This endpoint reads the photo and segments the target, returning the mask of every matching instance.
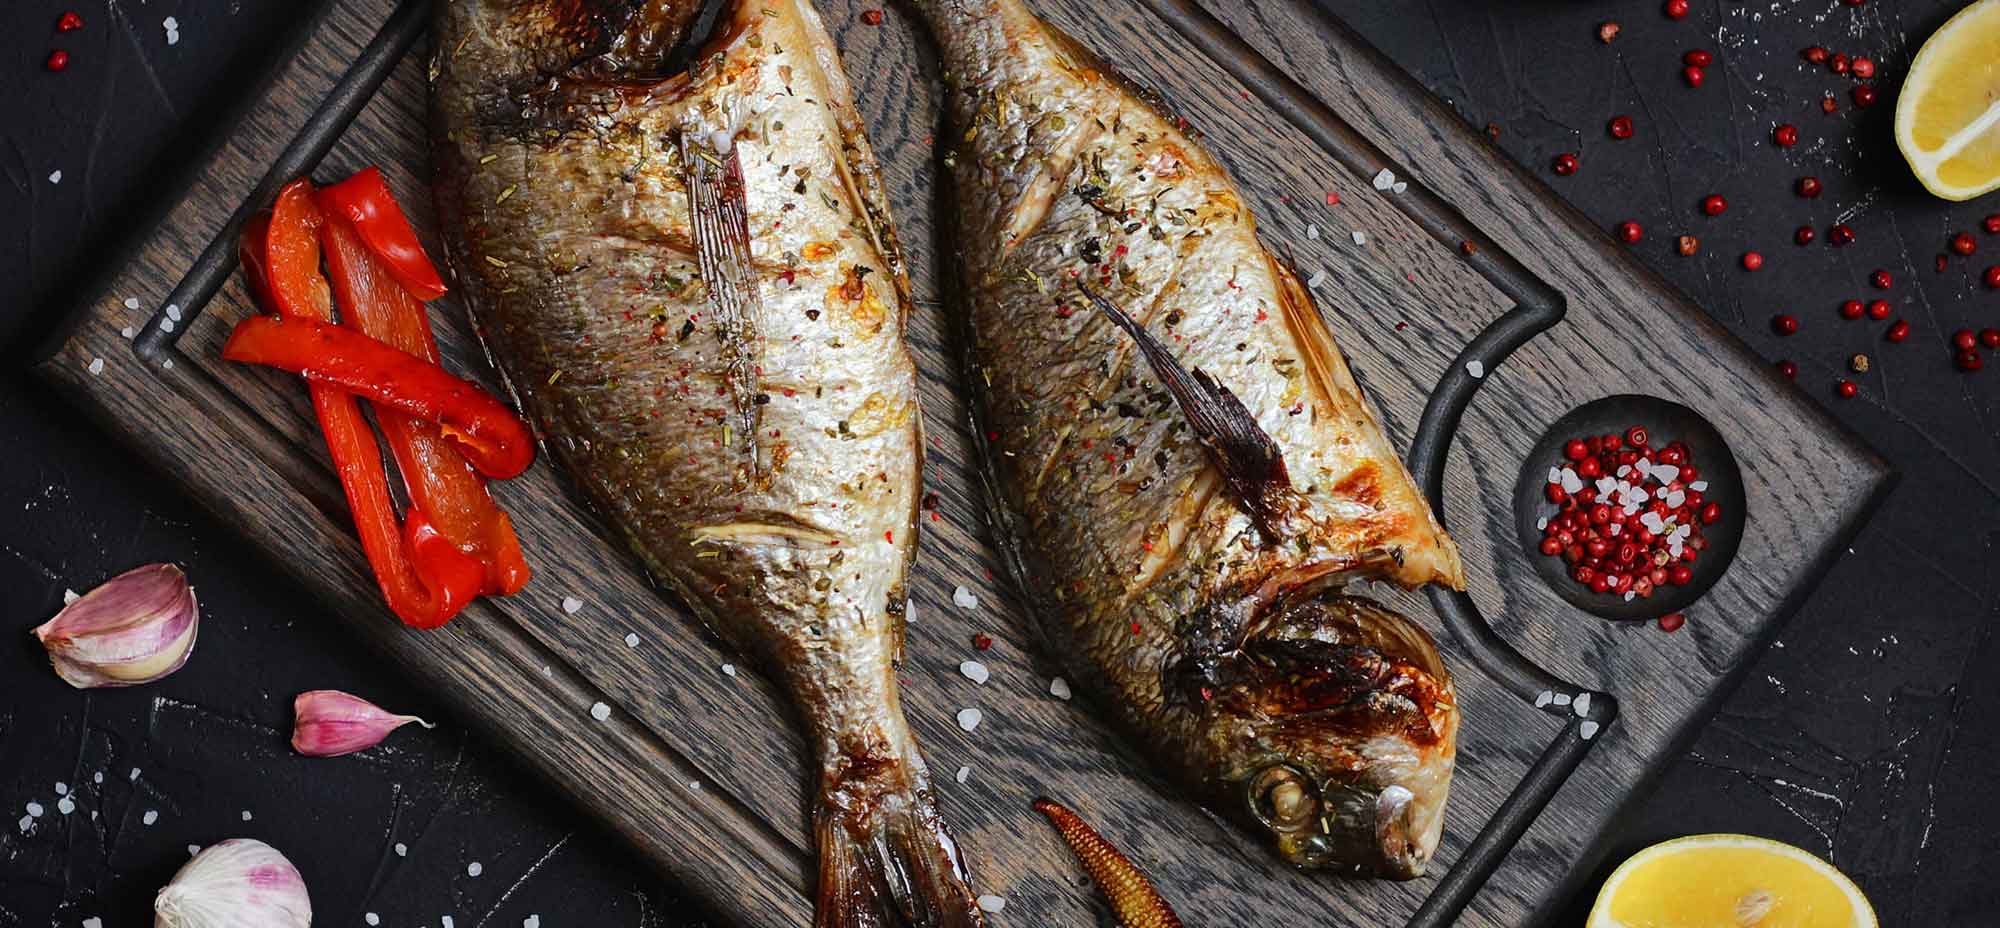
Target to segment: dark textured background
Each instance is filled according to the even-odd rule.
[[[1583,170],[1551,185],[1607,228],[1631,218],[1648,230],[1635,255],[1768,355],[1798,362],[1801,385],[1885,453],[1904,475],[1899,489],[1694,745],[1608,841],[1612,860],[1664,836],[1738,830],[1784,839],[1831,857],[1868,890],[1888,925],[1988,925],[2000,909],[2000,887],[1977,868],[2000,855],[2000,818],[1987,794],[2000,753],[2000,673],[1991,623],[1996,619],[2000,365],[1974,376],[1952,370],[1945,340],[1956,327],[2000,326],[2000,294],[1978,286],[1977,272],[2000,261],[2000,237],[1980,236],[1980,254],[1932,270],[1948,235],[2000,210],[2000,195],[1954,207],[1926,196],[1903,167],[1888,133],[1895,90],[1918,43],[1962,2],[1699,0],[1688,20],[1669,22],[1654,2],[1324,2],[1477,125],[1498,124],[1505,150],[1542,173],[1557,152],[1578,151]],[[243,834],[280,845],[309,876],[321,924],[419,926],[589,925],[686,926],[700,918],[557,795],[472,738],[413,681],[392,675],[266,562],[32,384],[0,380],[0,628],[0,719],[0,925],[149,924],[149,899],[194,845]],[[74,4],[87,28],[56,36],[60,2],[17,0],[0,7],[0,294],[0,339],[9,372],[118,236],[144,222],[147,202],[214,130],[233,94],[265,68],[311,5],[273,0],[118,0]],[[63,592],[153,559],[181,562],[196,581],[205,613],[202,641],[188,669],[152,687],[79,693],[57,681],[26,631],[59,608]],[[318,686],[347,689],[442,723],[436,731],[403,730],[384,748],[343,761],[307,761],[286,749],[291,694]],[[1856,113],[1846,80],[1801,63],[1797,50],[1813,43],[1876,59],[1883,103]],[[1880,266],[1897,277],[1888,297],[1915,330],[1902,346],[1882,343],[1883,323],[1838,320],[1841,299],[1873,299],[1866,276]],[[1831,387],[1856,351],[1874,361],[1858,399],[1836,400]],[[1681,84],[1679,56],[1697,46],[1718,56],[1701,90]],[[1844,219],[1859,233],[1855,247],[1827,249],[1823,229]],[[1602,128],[1614,113],[1634,117],[1638,137],[1614,143]],[[1769,144],[1772,125],[1797,123],[1803,142],[1786,152]],[[1808,173],[1827,185],[1820,200],[1796,199],[1790,185]],[[1782,340],[1767,325],[1777,311],[1798,316],[1801,334]],[[1724,217],[1701,217],[1696,203],[1710,192],[1731,200]],[[1802,222],[1820,227],[1822,243],[1794,247],[1790,232]],[[1612,18],[1625,28],[1613,45],[1598,44],[1595,25]],[[1700,257],[1673,254],[1673,235],[1699,235]],[[41,69],[52,46],[73,54],[61,75]],[[1735,264],[1747,247],[1769,259],[1754,276]],[[57,811],[59,781],[77,802],[68,816]],[[177,17],[180,41],[169,47],[162,20]],[[1820,113],[1825,92],[1838,94],[1841,113]],[[30,800],[46,812],[19,828]]]

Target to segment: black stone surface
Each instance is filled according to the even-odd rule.
[[[1928,197],[1904,169],[1888,133],[1895,92],[1920,42],[1960,1],[1704,0],[1685,21],[1666,20],[1657,3],[1323,0],[1477,125],[1496,124],[1508,152],[1542,173],[1557,152],[1578,152],[1582,171],[1550,184],[1607,229],[1630,218],[1647,228],[1635,255],[1773,358],[1797,362],[1801,385],[1886,454],[1904,475],[1901,487],[1700,737],[1609,840],[1611,861],[1662,838],[1705,830],[1762,833],[1828,855],[1863,884],[1887,925],[1989,925],[2000,908],[2000,887],[1980,867],[2000,856],[2000,818],[1987,795],[2000,754],[2000,673],[1992,625],[2000,615],[1999,368],[1968,376],[1953,370],[1946,340],[1957,327],[2000,326],[2000,292],[1982,289],[1977,273],[2000,260],[2000,238],[1976,231],[2000,197],[1954,206]],[[86,28],[57,36],[58,2],[19,0],[0,6],[0,306],[0,344],[9,350],[0,392],[0,629],[0,729],[0,925],[148,925],[151,896],[196,845],[243,834],[281,846],[306,872],[323,925],[427,926],[604,925],[679,926],[703,923],[685,902],[551,789],[472,736],[414,681],[390,672],[274,568],[51,397],[18,377],[25,344],[52,322],[45,311],[102,264],[106,241],[140,222],[149,195],[211,135],[229,91],[259,73],[310,4],[259,0],[76,0]],[[62,593],[154,559],[181,562],[197,582],[206,618],[201,644],[185,671],[147,688],[77,692],[56,680],[27,631],[60,608]],[[300,759],[286,747],[292,694],[320,686],[346,689],[439,722],[437,730],[406,729],[377,751],[340,761]],[[1797,50],[1813,43],[1877,60],[1882,103],[1857,113],[1847,97],[1851,81],[1801,63]],[[1880,340],[1887,323],[1839,320],[1839,301],[1882,297],[1915,329],[1901,346]],[[1953,231],[1974,230],[1981,252],[1936,273],[1931,263]],[[1698,46],[1717,55],[1701,90],[1680,82],[1680,54]],[[1802,143],[1782,152],[1768,141],[1776,122],[1797,123]],[[1830,250],[1823,232],[1837,220],[1856,229],[1856,245]],[[1603,127],[1614,113],[1635,119],[1636,138],[1613,142]],[[1790,191],[1803,174],[1823,180],[1825,196],[1803,201]],[[1767,323],[1779,311],[1799,317],[1800,334],[1781,339]],[[1711,192],[1731,200],[1723,217],[1703,217],[1696,204]],[[1680,258],[1671,244],[1683,232],[1702,239],[1700,256]],[[1866,279],[1878,266],[1895,274],[1895,288],[1878,294]],[[1821,231],[1812,247],[1792,245],[1792,229],[1807,222]],[[1599,44],[1595,27],[1610,18],[1624,26],[1616,43]],[[1844,376],[1860,384],[1858,399],[1836,399],[1832,384]],[[41,67],[53,47],[73,56],[60,75]],[[1737,265],[1751,247],[1768,259],[1756,275]],[[1869,373],[1847,372],[1853,354],[1869,355]],[[68,788],[76,808],[60,813],[57,782]],[[1819,111],[1826,92],[1841,101],[1837,115]],[[167,44],[166,16],[178,20],[179,42]],[[17,827],[31,800],[44,814]]]

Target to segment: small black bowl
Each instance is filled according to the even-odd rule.
[[[1676,403],[1648,395],[1628,394],[1602,398],[1572,410],[1553,423],[1535,445],[1524,462],[1515,493],[1516,529],[1526,557],[1539,576],[1562,598],[1582,610],[1609,620],[1645,620],[1685,609],[1709,590],[1726,572],[1740,545],[1747,515],[1740,469],[1731,451],[1715,428],[1694,410]],[[1687,585],[1658,587],[1651,597],[1626,600],[1619,593],[1598,594],[1572,580],[1565,559],[1540,553],[1543,534],[1537,523],[1558,513],[1560,508],[1545,498],[1549,467],[1568,465],[1563,449],[1570,439],[1615,433],[1622,436],[1635,424],[1648,430],[1650,447],[1659,448],[1677,439],[1685,444],[1700,479],[1707,482],[1705,498],[1721,506],[1719,521],[1701,527],[1708,546],[1692,564],[1693,577]]]

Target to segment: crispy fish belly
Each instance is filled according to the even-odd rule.
[[[971,340],[971,381],[979,398],[1004,526],[1056,646],[1132,733],[1205,801],[1263,833],[1290,862],[1400,879],[1420,875],[1440,835],[1458,724],[1452,683],[1429,636],[1407,619],[1338,591],[1350,577],[1385,578],[1408,586],[1462,583],[1460,559],[1379,426],[1304,286],[1258,241],[1254,218],[1224,169],[1165,108],[1013,0],[920,0],[941,51],[957,143],[948,155]]]
[[[900,709],[896,680],[921,474],[915,366],[903,340],[909,287],[870,151],[830,40],[813,8],[800,0],[737,3],[688,71],[666,74],[667,49],[687,31],[692,4],[606,0],[457,0],[439,5],[431,75],[435,190],[451,263],[488,351],[577,485],[650,569],[730,642],[768,661],[798,704],[820,765],[815,821],[821,858],[818,925],[979,925],[958,852],[936,811],[922,760]]]

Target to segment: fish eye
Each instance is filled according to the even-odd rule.
[[[1319,805],[1318,790],[1311,780],[1298,770],[1287,765],[1279,764],[1264,769],[1251,779],[1246,797],[1253,815],[1262,823],[1275,831],[1292,832],[1303,830],[1315,822]]]

